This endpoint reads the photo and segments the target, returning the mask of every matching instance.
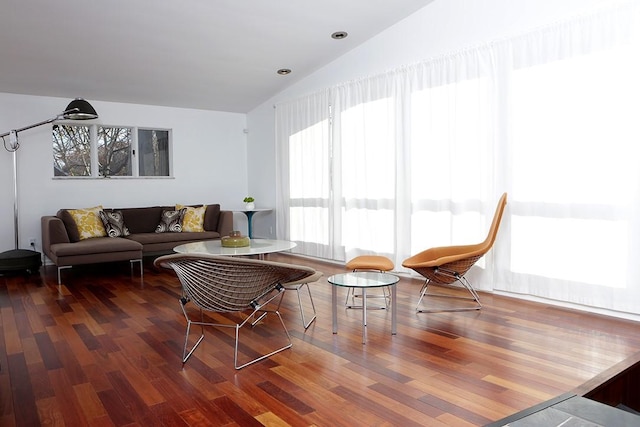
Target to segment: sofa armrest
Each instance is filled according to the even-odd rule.
[[[233,228],[233,211],[225,211],[221,210],[220,212],[217,230],[220,234],[221,237],[230,235]]]
[[[70,243],[70,240],[63,222],[61,219],[55,216],[43,216],[41,219],[42,248],[46,255],[49,256],[49,249],[52,244],[61,243]]]

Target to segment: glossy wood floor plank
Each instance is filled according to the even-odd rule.
[[[344,308],[345,289],[339,289],[338,334],[332,334],[330,274],[345,272],[342,266],[281,254],[268,256],[273,260],[308,265],[324,272],[324,277],[311,287],[319,318],[306,330],[302,327],[296,292],[286,292],[280,310],[293,340],[293,347],[237,372],[233,367],[233,329],[206,329],[205,340],[183,368],[181,361],[185,322],[179,306],[180,286],[173,272],[155,269],[147,259],[144,278],[132,277],[127,263],[75,268],[64,272],[63,285],[58,287],[55,268],[45,267],[39,276],[0,276],[0,422],[1,426],[75,425],[110,426],[242,426],[255,425],[326,426],[390,425],[467,426],[483,425],[572,390],[640,351],[640,327],[637,323],[483,293],[482,311],[431,314],[415,312],[421,280],[402,277],[397,287],[398,334],[392,337],[390,310],[369,309],[366,344],[362,345],[362,310]],[[254,329],[241,332],[240,358],[250,358],[278,344],[284,338],[276,317],[270,315]],[[228,322],[232,315],[210,315],[211,321]],[[200,333],[195,327],[190,342]],[[306,314],[312,307],[305,301]]]

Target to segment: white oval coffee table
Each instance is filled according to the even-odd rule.
[[[242,247],[222,247],[221,240],[211,240],[189,243],[176,246],[173,250],[178,253],[223,255],[232,256],[239,256],[258,255],[262,257],[265,254],[285,251],[296,247],[296,243],[290,241],[266,239],[250,239],[250,246]]]

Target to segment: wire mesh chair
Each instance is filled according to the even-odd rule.
[[[507,201],[507,193],[504,193],[500,199],[487,237],[482,243],[470,245],[439,247],[432,248],[419,253],[405,260],[402,265],[412,269],[426,278],[421,290],[421,294],[416,307],[416,312],[432,312],[478,310],[482,308],[478,294],[471,284],[466,278],[465,275],[477,261],[485,255],[493,246]],[[434,309],[428,310],[419,308],[425,295],[430,296],[454,298],[471,300],[476,303],[471,307],[461,307],[446,309]],[[451,285],[458,281],[472,296],[466,297],[435,293],[427,293],[429,284],[442,285]]]
[[[181,308],[187,322],[182,360],[183,366],[204,338],[204,326],[235,328],[234,369],[239,369],[269,357],[292,346],[291,338],[279,312],[279,308],[285,288],[284,284],[303,280],[316,274],[314,269],[307,267],[267,261],[233,257],[218,256],[203,254],[174,254],[158,257],[153,265],[174,270],[182,286]],[[255,326],[269,313],[274,313],[278,318],[286,336],[287,344],[239,365],[238,353],[240,329],[246,325]],[[235,324],[227,324],[205,321],[204,312],[249,314]],[[191,325],[201,325],[201,335],[189,351],[188,348]],[[199,309],[199,319],[193,319],[186,307],[189,301]],[[269,309],[270,302],[275,308]]]

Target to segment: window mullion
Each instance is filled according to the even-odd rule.
[[[91,168],[91,177],[98,177],[100,174],[99,166],[98,149],[98,138],[97,125],[89,125],[90,135],[90,142],[91,146],[90,150]]]
[[[132,130],[131,152],[131,172],[133,177],[139,177],[139,162],[137,156],[139,155],[138,142],[138,127],[134,127]]]

